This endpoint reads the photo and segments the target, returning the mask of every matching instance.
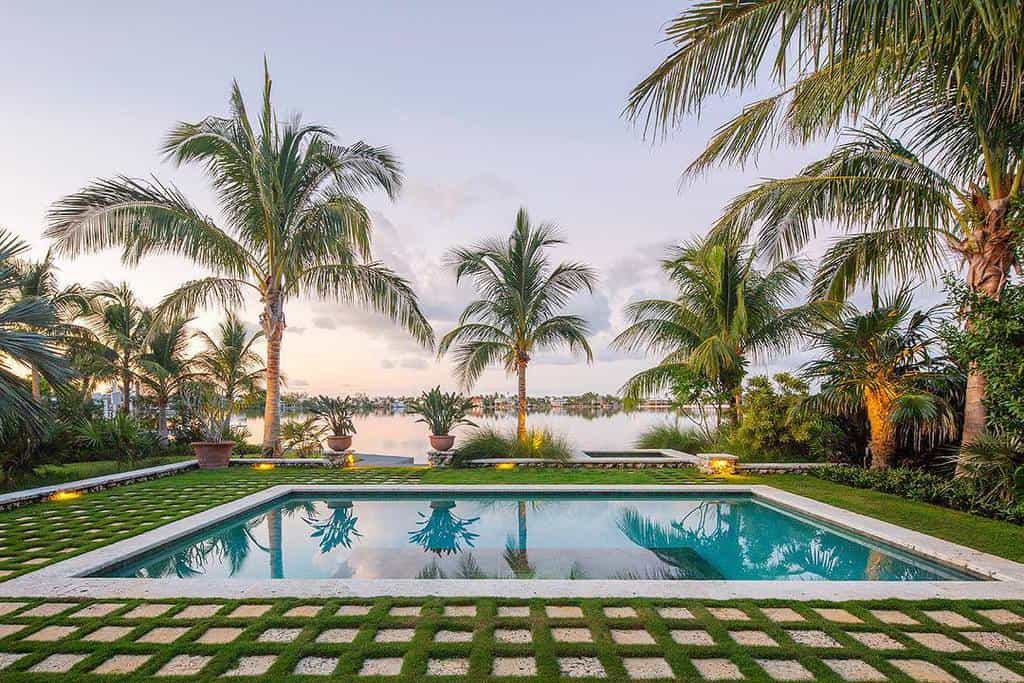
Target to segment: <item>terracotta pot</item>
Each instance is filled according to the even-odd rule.
[[[430,435],[429,439],[432,449],[436,451],[448,451],[453,448],[455,437],[451,435]]]
[[[327,437],[328,446],[331,450],[338,451],[346,451],[352,446],[352,435],[346,435],[340,436],[332,435]]]
[[[193,442],[190,444],[193,450],[200,469],[219,469],[228,467],[231,454],[235,445],[235,441],[221,441],[217,442]]]

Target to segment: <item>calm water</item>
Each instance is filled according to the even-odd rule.
[[[969,577],[794,516],[742,496],[708,494],[670,497],[598,497],[534,496],[530,498],[483,496],[436,498],[409,495],[345,498],[293,498],[254,512],[103,574],[109,576],[153,578],[337,578],[341,579],[426,578],[720,579],[741,580],[882,580],[905,581],[964,579]]]
[[[530,413],[527,424],[532,428],[547,428],[566,437],[572,444],[582,449],[595,450],[630,448],[639,434],[650,425],[674,422],[673,415],[665,412],[636,411],[609,414],[595,413],[584,414],[560,412]],[[391,455],[414,456],[417,463],[425,463],[428,431],[426,425],[416,422],[417,417],[400,413],[358,415],[354,421],[357,431],[352,446],[359,452]],[[472,420],[481,427],[488,426],[514,432],[516,425],[516,413],[471,416]],[[263,417],[248,417],[246,423],[252,443],[260,443],[263,431]],[[473,428],[461,427],[455,430],[457,436],[470,432]],[[293,415],[285,415],[285,421],[305,416]],[[687,425],[692,424],[684,416],[679,423]]]

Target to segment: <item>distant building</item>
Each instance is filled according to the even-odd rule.
[[[101,392],[93,393],[92,398],[93,402],[100,406],[103,417],[109,419],[115,416],[122,408],[124,401],[124,395],[120,388],[114,387],[106,393]],[[134,397],[132,401],[134,404]]]

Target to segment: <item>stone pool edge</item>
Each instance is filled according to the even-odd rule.
[[[0,595],[7,597],[148,598],[282,598],[407,596],[538,598],[571,597],[830,600],[869,599],[1024,599],[1024,565],[765,485],[331,485],[285,484],[272,487],[0,584]],[[337,493],[370,494],[442,493],[446,494],[585,493],[598,495],[696,493],[749,494],[763,501],[948,566],[992,579],[987,581],[854,582],[734,581],[513,580],[323,579],[290,579],[254,580],[223,579],[196,581],[154,579],[94,578],[87,575],[289,495],[312,495]]]

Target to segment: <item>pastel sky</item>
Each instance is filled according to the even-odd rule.
[[[264,54],[270,59],[277,108],[332,127],[343,143],[359,139],[391,146],[406,167],[407,183],[397,202],[371,195],[364,198],[376,221],[375,255],[412,280],[438,333],[447,331],[471,294],[439,265],[446,248],[510,231],[517,206],[526,206],[534,220],[557,222],[568,241],[558,257],[589,262],[602,273],[597,292],[572,303],[592,324],[596,360],[592,367],[563,353],[539,356],[530,371],[530,393],[613,392],[646,361],[609,351],[607,342],[624,326],[623,305],[642,296],[668,293],[656,262],[667,246],[704,231],[728,198],[759,178],[792,172],[826,147],[765,153],[756,168],[725,170],[680,188],[679,171],[699,152],[712,130],[757,93],[715,102],[664,141],[653,144],[620,116],[628,90],[668,52],[660,41],[663,24],[683,8],[679,0],[580,0],[491,3],[466,0],[351,2],[74,2],[3,0],[0,27],[0,120],[0,224],[30,239],[41,256],[47,245],[40,237],[48,205],[92,179],[121,173],[172,181],[203,210],[216,216],[215,204],[200,171],[163,164],[157,150],[162,136],[175,121],[226,113],[230,79],[237,78],[253,107],[259,96]],[[410,393],[435,384],[455,387],[450,368],[381,317],[330,302],[292,301],[282,359],[292,391]],[[149,304],[200,271],[173,257],[153,258],[132,271],[121,266],[115,252],[61,261],[62,279],[85,282],[128,279]],[[498,368],[485,374],[477,391],[513,391],[512,382]],[[801,356],[771,359],[770,367],[794,366]],[[208,327],[219,314],[207,311],[197,323]],[[259,310],[253,301],[244,316],[254,323]]]

